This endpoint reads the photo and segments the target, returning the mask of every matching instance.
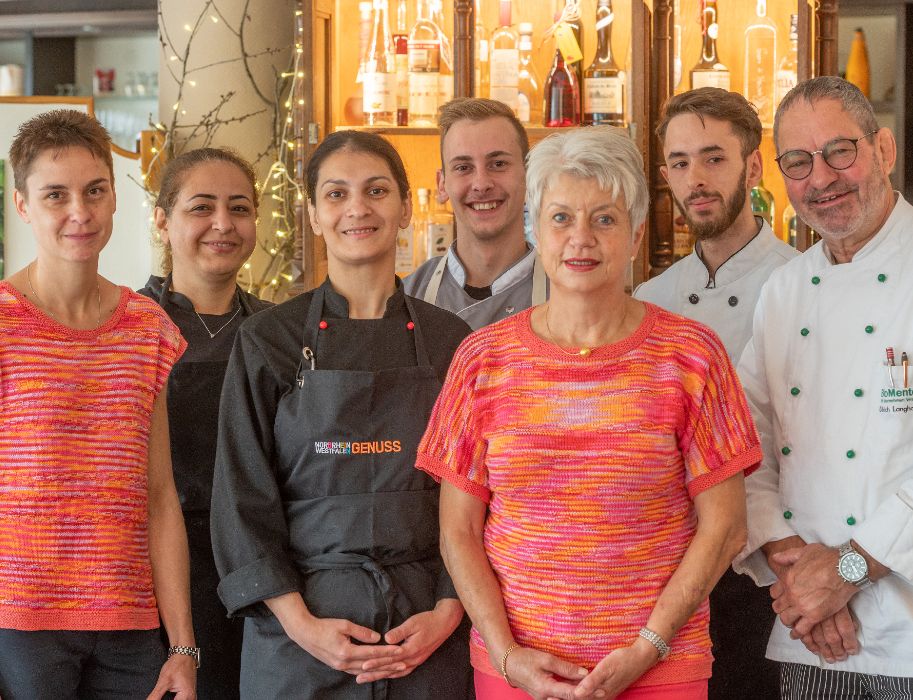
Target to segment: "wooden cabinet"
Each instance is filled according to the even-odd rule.
[[[644,158],[652,205],[643,249],[634,264],[633,283],[659,273],[672,263],[672,234],[673,202],[660,172],[662,153],[653,132],[665,100],[673,93],[676,23],[681,27],[682,89],[687,88],[687,74],[700,52],[699,0],[632,0],[614,0],[613,53],[627,73],[629,130]],[[302,79],[295,99],[296,163],[298,179],[303,185],[303,169],[307,156],[325,133],[338,128],[366,128],[354,123],[351,106],[358,66],[358,3],[348,0],[298,0],[297,20]],[[808,0],[770,1],[767,9],[778,27],[778,45],[787,46],[791,12],[799,15],[799,78],[836,72],[836,0],[816,0],[814,9]],[[433,186],[439,162],[439,144],[435,128],[385,127],[377,129],[390,139],[403,157],[413,188]],[[449,0],[444,3],[444,23],[453,45],[454,96],[471,95],[474,69],[472,28],[475,24],[473,0]],[[534,22],[534,61],[542,79],[548,74],[554,52],[553,39],[542,40],[543,30],[552,24],[554,0],[513,0],[513,22]],[[739,58],[751,1],[720,0],[720,59],[730,62],[734,77],[741,74]],[[303,205],[299,217],[302,289],[319,283],[325,273],[325,253],[311,234]],[[773,157],[772,137],[764,134],[765,184],[773,191],[781,210],[787,200]],[[593,59],[596,43],[594,23],[596,0],[582,0],[584,67]],[[498,1],[482,0],[479,6],[483,25],[490,30],[497,25]],[[549,129],[530,128],[531,142],[541,139]],[[415,1],[409,1],[408,27],[414,21]],[[733,80],[732,89],[739,90],[741,80]]]

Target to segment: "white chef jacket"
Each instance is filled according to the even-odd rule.
[[[752,333],[752,318],[761,288],[773,270],[799,254],[795,249],[777,238],[766,221],[756,216],[760,226],[758,234],[742,248],[718,267],[713,279],[697,252],[693,252],[670,267],[660,275],[639,285],[633,293],[635,298],[650,302],[675,313],[698,321],[710,327],[721,339],[733,363],[737,363]]]
[[[894,573],[856,594],[849,604],[859,623],[860,654],[829,666],[812,654],[777,619],[767,650],[768,658],[848,671],[904,677],[913,676],[913,367],[904,390],[903,368],[886,366],[886,348],[892,348],[898,366],[904,351],[913,360],[913,207],[897,193],[897,203],[881,231],[846,264],[834,264],[821,243],[773,272],[762,291],[754,319],[754,332],[738,367],[761,438],[764,456],[761,468],[747,479],[749,542],[733,564],[739,573],[749,573],[760,586],[775,580],[760,546],[796,534],[806,541],[835,546],[852,539]]]
[[[508,317],[546,300],[548,285],[535,248],[531,248],[523,257],[494,280],[491,285],[492,295],[480,301],[468,295],[464,289],[466,274],[463,264],[456,252],[456,243],[449,248],[436,295],[428,289],[442,258],[437,256],[427,261],[404,280],[405,292],[411,296],[416,297],[457,314],[474,330]],[[539,284],[533,284],[536,273],[540,276]],[[541,299],[533,299],[534,291],[538,291]]]

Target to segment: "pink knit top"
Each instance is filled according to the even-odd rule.
[[[186,345],[177,328],[158,305],[124,287],[115,314],[97,330],[73,330],[49,318],[6,282],[0,282],[0,628],[27,630],[104,630],[153,629],[160,624],[153,592],[147,530],[147,483],[148,441],[154,401]]]
[[[458,349],[419,450],[418,466],[489,504],[483,546],[497,576],[513,633],[518,643],[539,649],[591,669],[612,650],[632,644],[696,532],[695,495],[741,471],[750,472],[761,459],[759,440],[738,379],[719,339],[706,327],[648,304],[641,327],[623,341],[594,350],[589,357],[572,356],[535,335],[530,328],[530,310],[471,334]],[[670,657],[646,673],[635,685],[681,682],[710,677],[712,661],[706,600],[672,640]],[[473,629],[470,655],[476,669],[495,675],[480,635]]]

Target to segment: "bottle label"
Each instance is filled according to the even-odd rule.
[[[777,107],[787,93],[797,84],[797,76],[796,72],[789,70],[778,70],[776,74],[775,91],[775,104]]]
[[[397,108],[402,109],[406,109],[408,105],[409,91],[408,54],[398,54],[395,56],[396,76],[396,100]]]
[[[491,51],[490,82],[492,93],[497,88],[512,88],[516,89],[519,83],[519,49],[500,49],[496,48]]]
[[[396,87],[397,75],[393,73],[365,73],[363,83],[363,110],[366,114],[381,113],[393,113],[396,108]]]
[[[595,25],[595,28],[597,32],[605,27],[609,26],[613,22],[614,18],[614,13],[610,11],[607,15],[597,21]]]
[[[427,230],[428,242],[427,249],[429,258],[446,254],[453,241],[453,227],[451,223],[429,223]]]
[[[414,229],[411,224],[405,229],[399,229],[396,240],[395,271],[398,275],[402,276],[410,274],[414,268]]]
[[[438,72],[440,68],[440,44],[435,41],[416,41],[410,40],[408,46],[408,65],[410,71],[419,71]]]
[[[565,23],[560,23],[555,30],[555,35],[558,48],[560,50],[566,64],[570,65],[578,61],[582,60],[583,56],[576,38],[570,26]]]
[[[623,101],[624,85],[622,79],[618,77],[603,77],[599,78],[584,78],[584,113],[589,114],[623,114]]]
[[[437,113],[439,89],[439,72],[409,72],[409,103],[408,107],[410,118],[432,117]]]
[[[491,84],[489,94],[490,99],[499,101],[510,107],[516,114],[519,108],[519,92],[517,87],[502,87]]]
[[[521,123],[525,124],[529,124],[530,120],[530,100],[525,94],[519,93],[518,96],[518,103],[517,116]]]
[[[453,98],[454,90],[454,78],[452,74],[447,74],[441,73],[439,76],[439,104],[442,105],[449,101]]]
[[[693,90],[702,87],[717,87],[729,91],[730,89],[730,74],[728,70],[723,71],[719,70],[696,70],[691,72],[691,86]]]

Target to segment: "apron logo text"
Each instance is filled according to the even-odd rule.
[[[395,453],[401,452],[401,441],[397,440],[380,440],[376,441],[346,442],[316,441],[314,444],[316,454],[338,454],[342,455],[353,454],[372,454]]]

